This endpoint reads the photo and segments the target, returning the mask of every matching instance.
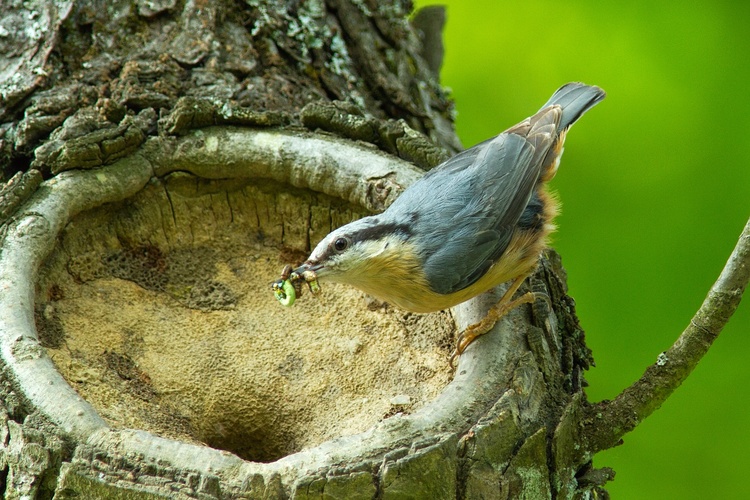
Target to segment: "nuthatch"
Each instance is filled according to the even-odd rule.
[[[456,155],[427,173],[408,188],[382,214],[366,217],[334,230],[319,243],[304,264],[292,272],[317,285],[316,279],[345,283],[408,311],[422,313],[445,309],[470,299],[506,281],[514,280],[508,290],[482,321],[469,327],[460,335],[451,361],[463,352],[475,338],[490,330],[495,323],[512,308],[547,296],[528,292],[513,300],[516,290],[533,271],[554,227],[553,220],[558,211],[558,203],[547,191],[546,184],[556,174],[568,128],[606,95],[599,87],[570,83],[560,88],[537,113],[498,135]]]

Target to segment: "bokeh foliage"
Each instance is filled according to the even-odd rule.
[[[598,366],[588,373],[590,401],[611,398],[642,374],[642,370],[672,343],[690,319],[720,271],[750,212],[750,3],[731,1],[704,2],[654,1],[601,3],[592,0],[507,2],[492,0],[421,0],[416,7],[437,3],[447,4],[446,54],[441,83],[451,88],[458,112],[457,129],[466,147],[495,134],[537,110],[558,86],[571,80],[601,85],[609,96],[581,120],[570,133],[560,171],[553,184],[564,204],[553,245],[562,254],[571,290]],[[663,499],[741,498],[747,489],[750,447],[750,299],[746,299],[727,328],[687,382],[656,413],[625,438],[625,445],[597,455],[594,465],[614,467],[618,478],[607,486],[614,498]]]

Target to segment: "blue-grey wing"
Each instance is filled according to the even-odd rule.
[[[383,215],[389,214],[393,223],[408,222],[413,225],[412,238],[418,239],[415,246],[421,255],[426,275],[432,289],[438,293],[449,294],[468,287],[482,277],[504,253],[529,202],[539,204],[539,198],[531,199],[544,168],[555,168],[550,161],[559,159],[559,136],[589,109],[604,98],[604,92],[599,88],[571,82],[558,89],[540,111],[501,134],[457,155],[428,173],[403,193]]]
[[[535,144],[527,139],[524,134],[504,133],[461,153],[427,174],[396,200],[387,212],[399,220],[410,220],[413,224],[415,237],[420,238],[418,245],[421,251],[426,275],[433,290],[445,295],[462,289],[477,281],[503,253],[509,244],[517,222],[528,203],[541,171],[541,158]]]

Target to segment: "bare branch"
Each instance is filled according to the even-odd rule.
[[[612,401],[606,401],[590,406],[584,415],[582,433],[584,449],[591,455],[617,445],[624,434],[631,431],[662,404],[687,377],[706,353],[738,306],[750,278],[750,219],[744,229],[736,246],[719,277],[687,327],[669,350],[659,355],[656,362],[647,369],[640,379],[626,389]]]

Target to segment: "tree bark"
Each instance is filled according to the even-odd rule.
[[[567,290],[559,255],[547,251],[528,285],[552,299],[515,310],[461,356],[455,375],[446,370],[454,332],[480,319],[504,287],[456,307],[450,316],[413,317],[335,289],[323,305],[309,301],[288,311],[280,308],[264,285],[277,270],[267,250],[287,261],[300,257],[333,227],[365,214],[381,211],[426,170],[462,148],[452,128],[452,105],[438,81],[444,11],[431,7],[409,21],[409,1],[340,0],[215,2],[122,0],[112,1],[14,1],[0,7],[0,181],[0,350],[2,357],[0,424],[0,488],[8,498],[581,498],[593,491],[601,498],[613,471],[591,467],[592,449],[581,450],[581,431],[593,418],[583,390],[583,372],[593,362]],[[344,400],[342,379],[355,378],[364,364],[375,368],[364,376],[359,416],[333,410]],[[276,406],[296,386],[318,403]],[[103,296],[112,297],[98,323],[87,323],[96,313],[87,307]],[[147,313],[121,324],[131,308]],[[198,325],[217,317],[208,335]],[[246,283],[263,285],[257,299]],[[100,389],[118,394],[114,399],[101,399]],[[329,413],[333,418],[317,420],[314,412]],[[191,382],[169,376],[184,372]],[[263,379],[276,381],[264,390]]]

